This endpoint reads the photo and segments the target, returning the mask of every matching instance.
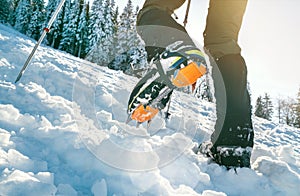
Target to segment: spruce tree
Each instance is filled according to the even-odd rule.
[[[48,3],[46,7],[46,17],[44,26],[46,26],[48,23],[57,6],[58,6],[59,0],[48,0]],[[47,34],[46,38],[47,42],[48,45],[52,46],[53,44],[52,45],[54,38],[54,36],[56,29],[55,27],[57,22],[55,20],[51,28],[51,31]],[[59,17],[60,13],[57,17],[58,19]],[[57,18],[56,20],[58,20]]]
[[[56,49],[59,48],[60,43],[62,38],[62,34],[64,29],[64,20],[66,11],[70,8],[70,1],[67,0],[62,8],[52,26],[50,31],[47,36],[48,45]],[[60,0],[50,0],[48,1],[47,10],[47,18],[46,22],[47,24],[57,7],[60,2]]]
[[[135,25],[134,21],[134,17],[132,1],[130,0],[128,0],[127,4],[124,9],[123,12],[120,17],[120,22],[118,30],[118,50],[121,53],[129,51],[130,48],[134,47],[134,42],[130,42],[133,41]]]
[[[45,21],[46,15],[44,5],[44,0],[32,0],[31,3],[31,9],[32,11],[30,17],[30,21],[28,25],[28,29],[26,33],[28,36],[36,40],[38,40],[43,29]]]
[[[29,29],[29,25],[32,11],[31,7],[31,3],[30,0],[21,0],[18,5],[16,9],[15,18],[15,23],[14,28],[18,31],[24,34],[26,34],[27,33]]]
[[[113,47],[113,26],[112,17],[111,4],[110,0],[101,0],[95,1],[93,3],[91,14],[90,23],[89,30],[90,28],[89,45],[89,51],[87,59],[100,65],[105,66],[110,62],[111,58],[111,51]]]
[[[270,97],[266,92],[265,95],[263,99],[263,104],[264,114],[264,118],[268,120],[271,120],[272,119],[273,109],[273,105]]]
[[[114,31],[114,26],[115,28],[113,21],[114,14],[113,10],[114,6],[114,0],[106,0],[105,2],[104,9],[104,13],[106,24],[105,22],[104,28],[105,38],[103,39],[101,44],[104,46],[103,51],[104,52],[108,55],[107,56],[105,63],[107,65],[113,58],[115,52],[114,43],[114,36],[115,32]]]
[[[264,96],[264,97],[259,96],[257,99],[255,109],[255,115],[258,117],[264,118],[265,119],[270,120],[272,119],[273,109],[273,105],[270,97],[266,92]]]
[[[63,28],[61,36],[62,38],[59,44],[59,49],[60,49],[67,52],[71,54],[75,54],[75,48],[76,36],[79,19],[81,5],[79,0],[74,1],[68,0],[66,0],[65,4],[67,8],[65,11],[63,21]]]
[[[83,58],[86,56],[86,51],[89,45],[89,39],[88,41],[89,31],[88,27],[89,25],[89,3],[84,3],[83,8],[80,15],[78,27],[76,36],[78,37],[78,41],[76,46],[77,48],[77,53],[73,54],[76,56]]]
[[[128,0],[127,4],[124,9],[120,17],[120,21],[118,31],[118,46],[117,46],[119,53],[121,53],[128,52],[130,49],[138,47],[141,45],[141,41],[136,31],[136,23],[137,11],[134,11],[133,5],[131,0]]]
[[[20,1],[21,0],[12,0],[8,1],[10,2],[10,10],[9,17],[8,21],[9,19],[9,24],[12,26],[14,26],[16,21],[16,12],[18,5]]]
[[[262,98],[263,97],[259,96],[256,101],[255,111],[255,115],[258,117],[264,118],[265,117],[264,115],[264,111],[263,107],[264,107]]]
[[[101,38],[101,37],[103,33],[102,29],[103,17],[103,12],[104,14],[103,7],[103,0],[99,0],[97,1],[93,1],[93,3],[91,9],[90,17],[89,32],[89,45],[88,52],[90,53],[97,48],[97,44]],[[91,61],[93,57],[89,57]]]
[[[10,9],[9,2],[6,0],[0,0],[0,23],[8,23],[9,21],[9,13]]]
[[[113,11],[112,16],[112,20],[114,27],[114,33],[117,33],[118,29],[119,22],[118,17],[119,19],[119,9],[117,6],[115,9],[115,4],[112,0],[112,13]]]
[[[114,0],[111,1],[111,6],[112,10],[111,8],[112,14],[111,12],[112,17],[113,31],[113,39],[111,55],[114,59],[115,58],[116,54],[120,53],[118,51],[117,45],[118,47],[118,36],[117,32],[118,34],[119,24],[119,8],[117,7],[115,7],[115,3]]]
[[[124,9],[121,15],[117,33],[117,47],[116,45],[117,51],[115,61],[110,65],[114,69],[119,69],[129,74],[134,74],[135,70],[143,68],[147,64],[145,48],[143,42],[138,35],[136,29],[136,19],[138,11],[138,6],[134,12],[134,9],[131,0],[128,0],[127,4]]]

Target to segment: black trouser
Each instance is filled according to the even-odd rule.
[[[211,137],[214,146],[226,145],[231,146],[253,146],[253,139],[250,98],[247,88],[247,71],[245,62],[240,53],[240,48],[237,43],[238,34],[241,24],[247,1],[245,0],[228,0],[224,1],[218,0],[211,0],[207,20],[206,29],[204,33],[204,39],[205,47],[211,55],[212,61],[215,60],[216,64],[212,63],[213,67],[213,76],[215,84],[217,107],[217,120],[214,132]],[[164,48],[178,40],[183,41],[187,44],[193,44],[185,29],[175,21],[167,10],[160,9],[154,6],[153,9],[143,8],[137,22],[137,31],[145,42],[149,61],[158,53],[162,52]],[[239,137],[242,133],[243,137]],[[242,128],[248,128],[247,130]]]
[[[187,33],[184,27],[180,25],[172,18],[170,14],[167,10],[161,9],[158,7],[154,7],[150,8],[146,7],[145,13],[143,9],[140,11],[137,23],[137,32],[145,42],[148,60],[149,61],[157,54],[159,54],[164,51],[166,47],[173,43],[177,41],[183,41],[185,45],[190,45],[195,46],[193,41]]]

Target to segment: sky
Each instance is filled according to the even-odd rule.
[[[239,43],[242,49],[242,54],[247,64],[248,70],[248,78],[252,95],[252,99],[256,99],[259,95],[270,94],[273,99],[280,97],[296,97],[300,86],[300,63],[299,59],[300,33],[300,28],[298,19],[300,18],[300,0],[249,0],[244,17],[243,22],[239,36]],[[203,42],[203,33],[205,25],[209,0],[192,0],[188,23],[186,28],[192,38],[202,45]],[[183,23],[186,7],[184,4],[176,13],[179,18],[177,22],[181,24]],[[116,0],[116,4],[122,9],[128,0]],[[144,0],[132,0],[134,4],[142,7]]]

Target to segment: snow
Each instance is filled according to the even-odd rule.
[[[194,195],[213,196],[236,195],[283,195],[296,196],[300,194],[300,130],[287,126],[278,124],[258,118],[254,118],[255,132],[255,144],[251,161],[252,169],[242,168],[227,171],[204,156],[195,154],[192,150],[194,146],[209,139],[215,121],[214,104],[198,101],[190,95],[175,92],[170,110],[172,114],[169,120],[165,122],[161,117],[157,117],[147,131],[145,124],[136,129],[134,122],[126,125],[126,106],[130,92],[136,83],[137,79],[74,57],[65,53],[41,45],[35,57],[18,84],[13,83],[35,42],[7,27],[0,24],[0,162],[0,195],[170,195]]]

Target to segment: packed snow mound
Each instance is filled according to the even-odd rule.
[[[14,83],[17,75],[35,43],[34,41],[5,26],[0,24],[0,154],[0,195],[170,195],[201,195],[205,196],[242,195],[299,195],[300,173],[300,130],[254,117],[255,131],[255,144],[251,161],[252,169],[243,168],[229,171],[201,155],[196,155],[192,150],[194,146],[209,139],[215,120],[215,108],[213,104],[197,100],[190,95],[176,92],[170,108],[172,115],[167,122],[161,117],[157,117],[148,130],[143,126],[136,128],[134,123],[126,124],[126,106],[130,92],[138,79],[88,62],[48,47],[41,46],[19,83]]]

